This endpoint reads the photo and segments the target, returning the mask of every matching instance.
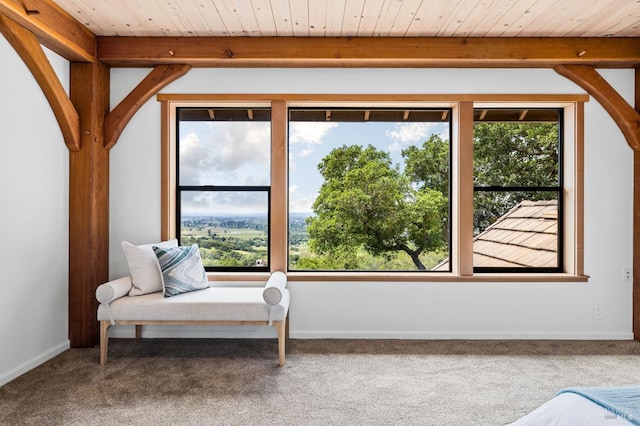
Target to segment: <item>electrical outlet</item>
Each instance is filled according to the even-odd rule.
[[[623,282],[631,282],[631,269],[627,267],[623,268]]]
[[[593,319],[596,320],[602,320],[603,318],[603,311],[602,306],[598,304],[594,304],[593,307],[592,314],[593,312]]]

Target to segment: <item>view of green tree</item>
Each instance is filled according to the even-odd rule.
[[[417,269],[426,270],[420,256],[423,252],[442,249],[446,242],[443,237],[442,224],[447,207],[446,197],[439,191],[428,188],[415,189],[408,177],[392,164],[389,154],[370,145],[365,148],[354,145],[336,148],[322,160],[318,167],[325,180],[313,205],[315,215],[307,219],[310,238],[309,244],[312,251],[329,256],[333,262],[341,263],[344,269],[358,269],[356,248],[360,247],[374,255],[382,255],[401,250],[408,255]]]
[[[416,183],[422,188],[430,188],[438,191],[446,196],[449,191],[449,143],[438,135],[432,135],[423,143],[422,147],[415,146],[411,146],[401,152],[405,160],[405,173],[411,181]]]
[[[513,187],[552,186],[558,185],[559,173],[558,163],[559,159],[558,123],[512,123],[476,123],[474,131],[474,186],[509,186]],[[556,192],[532,191],[522,191],[500,192],[491,191],[489,192],[475,192],[474,197],[474,233],[479,233],[505,214],[522,200],[548,200],[557,198]]]
[[[404,252],[389,252],[383,255],[374,255],[367,251],[362,247],[351,249],[343,252],[336,256],[322,255],[311,251],[308,245],[299,244],[297,247],[297,254],[290,255],[290,263],[292,269],[311,270],[355,270],[378,271],[404,271],[415,270],[415,266],[409,255]],[[427,270],[431,269],[438,265],[448,254],[446,251],[431,251],[420,254],[420,258]]]
[[[431,269],[445,255],[448,242],[448,207],[450,156],[449,141],[432,134],[421,146],[411,146],[402,151],[404,170],[392,163],[389,154],[370,145],[366,147],[357,145],[334,148],[317,166],[324,180],[313,206],[314,216],[307,218],[308,245],[304,230],[298,229],[290,234],[299,246],[307,247],[295,253],[292,263],[297,269],[356,270],[406,270],[409,266],[402,258],[410,259],[413,267],[422,270]],[[492,123],[476,123],[474,134],[474,186],[541,187],[559,185],[558,123]],[[476,192],[474,207],[474,229],[478,232],[496,220],[521,200],[553,199],[557,195],[551,192],[518,190],[507,192]]]
[[[474,131],[474,184],[486,186],[492,185],[509,186],[543,186],[558,185],[558,123],[476,123]]]

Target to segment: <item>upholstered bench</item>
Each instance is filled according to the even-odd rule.
[[[284,366],[287,315],[290,301],[286,275],[279,271],[271,274],[263,286],[257,287],[211,285],[207,278],[197,245],[178,247],[176,239],[136,246],[123,240],[122,245],[131,275],[100,285],[96,290],[96,297],[99,303],[97,317],[100,323],[100,364],[105,365],[107,358],[109,326],[124,324],[135,325],[136,338],[141,338],[143,325],[272,325],[277,329],[279,364]]]
[[[100,364],[104,365],[107,359],[108,337],[108,330],[111,325],[127,324],[136,326],[136,338],[141,338],[141,327],[145,325],[273,325],[277,331],[279,362],[281,366],[285,364],[285,345],[286,323],[290,297],[286,284],[286,275],[281,272],[274,272],[263,287],[211,287],[166,298],[161,291],[137,296],[127,296],[132,288],[131,277],[125,277],[103,284],[96,290],[96,297],[100,303],[97,314],[100,325]]]

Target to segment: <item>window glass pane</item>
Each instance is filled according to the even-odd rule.
[[[547,186],[559,184],[559,134],[558,113],[554,109],[555,117],[554,122],[476,122],[474,130],[474,186]]]
[[[209,185],[223,186],[228,185],[270,185],[270,142],[271,138],[270,111],[266,109],[224,109],[212,108],[191,108],[178,110],[178,139],[179,161],[178,166],[179,184],[184,186]]]
[[[205,267],[266,267],[269,261],[268,257],[269,197],[268,191],[182,191],[180,199],[180,213],[179,232],[181,245],[198,244]]]
[[[516,269],[560,271],[561,267],[562,213],[562,204],[559,198],[562,191],[561,156],[561,110],[555,109],[478,109],[474,110],[474,220],[473,265],[475,270],[501,272]]]
[[[474,222],[473,265],[477,268],[554,268],[559,267],[558,242],[558,231],[559,227],[558,216],[558,192],[494,191],[482,191],[474,193]]]
[[[414,271],[432,269],[449,255],[449,241],[450,109],[318,109],[293,108],[289,110],[289,268],[295,270]]]

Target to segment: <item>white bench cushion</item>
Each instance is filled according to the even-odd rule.
[[[161,292],[132,297],[122,297],[113,301],[109,305],[101,304],[97,313],[99,321],[107,320],[154,321],[282,321],[286,318],[290,300],[289,289],[284,289],[280,303],[273,305],[268,305],[265,301],[263,295],[264,287],[211,287],[206,289],[165,298]],[[111,317],[107,310],[111,309]]]

